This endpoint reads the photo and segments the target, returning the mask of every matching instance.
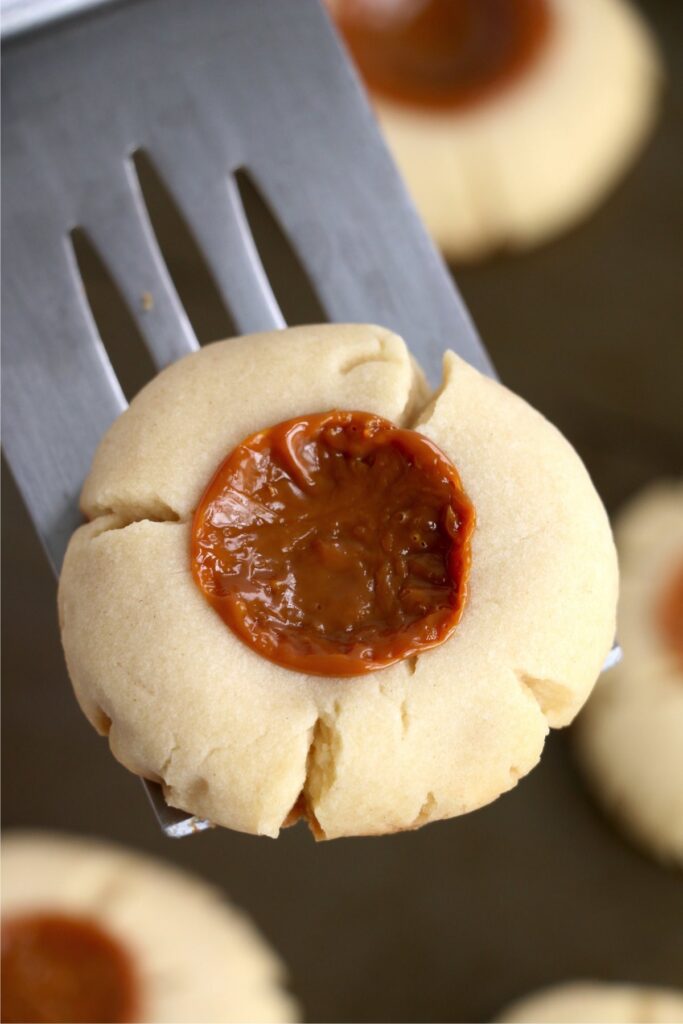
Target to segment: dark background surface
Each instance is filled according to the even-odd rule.
[[[163,839],[136,779],[116,764],[76,707],[61,657],[55,613],[55,585],[8,474],[3,471],[3,814],[5,826],[43,827],[102,835],[166,857],[220,883],[254,918],[284,956],[307,1019],[326,1021],[456,1021],[489,1019],[506,1001],[540,985],[580,976],[683,985],[683,880],[679,873],[654,864],[620,837],[594,806],[572,764],[570,734],[550,737],[541,765],[510,794],[472,815],[394,837],[315,843],[302,826],[286,831],[277,842],[219,830],[180,842]],[[682,202],[683,18],[678,0],[654,0],[644,6],[658,32],[670,73],[662,116],[652,144],[617,191],[589,222],[534,253],[457,271],[457,280],[504,381],[548,415],[580,450],[610,511],[649,480],[683,470]],[[93,299],[107,309],[108,291],[92,267]],[[220,318],[207,302],[203,335],[216,337]],[[183,245],[178,256],[190,290],[196,271]],[[128,328],[113,306],[107,317],[114,335]],[[129,365],[131,391],[146,369]]]

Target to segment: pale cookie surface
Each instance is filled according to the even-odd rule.
[[[659,58],[648,28],[627,0],[548,0],[552,25],[546,46],[525,72],[501,92],[463,111],[432,111],[372,97],[384,133],[426,225],[446,254],[455,259],[476,258],[498,248],[521,248],[534,245],[585,216],[605,197],[645,142],[653,126],[660,90],[661,70]]]
[[[516,784],[538,761],[549,726],[568,725],[587,697],[613,640],[617,585],[616,559],[607,517],[580,459],[560,434],[526,403],[449,353],[445,359],[444,384],[432,403],[403,341],[385,329],[358,325],[295,328],[213,344],[171,366],[143,390],[104,438],[83,491],[83,511],[94,520],[73,536],[61,575],[59,600],[63,643],[77,699],[94,726],[108,735],[113,753],[128,769],[162,782],[169,803],[241,831],[276,836],[296,804],[320,837],[387,833],[479,808]],[[290,671],[260,657],[237,638],[207,603],[191,576],[189,554],[191,514],[216,466],[246,435],[281,420],[334,408],[369,411],[406,427],[414,424],[454,462],[476,510],[469,597],[461,622],[445,644],[367,676],[338,679]]]
[[[2,841],[2,920],[33,913],[52,913],[90,919],[129,952],[141,989],[141,1024],[168,1022],[287,1022],[299,1019],[296,1005],[284,988],[284,967],[246,917],[227,903],[220,892],[200,880],[162,862],[97,840],[35,832],[8,833]]]
[[[577,726],[577,750],[588,776],[606,806],[636,838],[663,859],[683,864],[683,661],[663,635],[659,619],[661,599],[677,574],[683,573],[683,483],[668,482],[651,486],[626,507],[615,524],[622,580],[618,617],[618,635],[624,652],[623,661],[601,679]],[[679,637],[683,637],[683,620],[679,618]]]
[[[658,987],[596,982],[575,982],[547,988],[513,1003],[497,1020],[503,1024],[676,1024],[683,1021],[683,991]]]

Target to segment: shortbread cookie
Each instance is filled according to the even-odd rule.
[[[64,648],[77,699],[93,725],[108,737],[113,754],[132,771],[162,783],[169,803],[240,831],[276,836],[282,825],[304,814],[318,838],[393,832],[470,811],[497,798],[538,762],[548,728],[569,724],[595,682],[614,635],[617,582],[616,558],[607,517],[580,459],[560,434],[526,403],[449,352],[445,357],[443,386],[431,400],[403,341],[385,328],[326,324],[214,343],[170,366],[144,389],[106,435],[98,449],[81,501],[89,523],[74,533],[60,580],[59,606]],[[450,633],[373,672],[335,677],[286,666],[238,636],[198,586],[193,517],[229,453],[255,452],[267,427],[331,410],[351,410],[404,429],[416,426],[415,440],[435,447],[455,468],[476,515],[463,615]],[[320,535],[320,516],[306,556],[323,545],[332,562],[321,614],[339,613],[339,590],[348,584],[350,542],[341,545],[338,574],[334,538]],[[430,528],[421,501],[410,499],[396,519],[415,517],[414,543],[429,546],[420,531]],[[244,504],[254,524],[275,514],[266,496]],[[374,524],[358,521],[358,566],[369,553],[362,532]],[[394,569],[401,556],[388,537],[386,566]],[[396,488],[386,491],[391,514],[404,480],[399,474]],[[367,601],[381,604],[381,571]],[[284,485],[303,495],[307,486],[285,476]],[[222,568],[227,593],[237,569]],[[345,455],[339,466],[364,471]],[[440,586],[425,577],[425,591],[432,595]],[[275,580],[292,600],[291,581]],[[348,604],[351,634],[358,607]],[[387,630],[396,608],[389,599]]]
[[[370,96],[391,149],[429,230],[450,258],[476,258],[498,248],[521,248],[536,244],[588,214],[610,190],[643,145],[653,126],[660,89],[660,62],[651,36],[641,17],[627,0],[511,0],[505,5],[487,0],[405,0],[388,4],[379,0],[328,0],[369,88]]]
[[[497,1020],[503,1024],[585,1024],[669,1024],[683,1023],[683,991],[659,987],[597,982],[573,982],[544,989],[513,1004]]]
[[[9,833],[2,841],[2,1021],[17,1021],[160,1022],[284,1022],[298,1019],[296,1006],[283,987],[284,971],[279,961],[246,918],[226,902],[218,891],[184,872],[153,859],[95,840],[42,833]]]
[[[577,726],[577,749],[587,774],[601,800],[633,835],[660,857],[683,865],[683,483],[666,482],[651,486],[628,505],[617,520],[616,532],[622,578],[617,630],[624,654],[623,661],[601,680]]]

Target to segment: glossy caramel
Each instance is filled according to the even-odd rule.
[[[1,1019],[7,1024],[48,1022],[52,1024],[100,1024],[127,1024],[139,1018],[138,983],[129,954],[116,940],[90,919],[60,913],[32,912],[8,918],[2,922],[2,976]]]
[[[552,23],[546,0],[386,0],[332,0],[332,11],[351,54],[370,91],[394,101],[419,107],[456,110],[470,107],[503,90],[521,76],[533,63],[546,45]]]
[[[210,603],[231,629],[257,653],[288,668],[321,675],[350,676],[372,671],[441,643],[453,631],[464,609],[474,513],[454,466],[437,447],[416,431],[400,429],[382,418],[362,412],[334,411],[287,421],[248,437],[222,462],[201,499],[193,521],[191,559],[194,578]]]

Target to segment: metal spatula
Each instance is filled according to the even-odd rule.
[[[285,326],[241,206],[234,173],[246,168],[288,236],[330,321],[380,322],[404,336],[434,385],[439,381],[443,346],[448,345],[485,373],[494,372],[455,288],[416,215],[378,133],[369,106],[318,0],[162,0],[37,4],[39,17],[47,11],[53,22],[35,21],[36,1],[14,0],[4,51],[3,335],[4,339],[4,440],[6,455],[54,570],[58,573],[70,534],[81,522],[77,499],[99,438],[125,406],[124,396],[92,317],[71,242],[72,229],[82,228],[116,283],[158,369],[198,346],[155,238],[131,155],[142,149],[157,168],[202,251],[239,334]],[[185,835],[208,824],[167,807],[159,786],[145,783],[159,820],[168,835]],[[77,6],[82,10],[54,21],[54,14]]]
[[[285,326],[244,217],[234,174],[246,167],[287,233],[330,321],[378,321],[405,336],[434,384],[438,382],[443,345],[447,343],[486,373],[492,369],[441,261],[422,228],[378,134],[365,99],[318,0],[201,0],[143,0],[105,4],[48,25],[30,20],[36,4],[21,4],[7,15],[11,37],[5,40],[3,113],[5,140],[3,214],[4,274],[4,441],[7,458],[56,573],[70,535],[79,522],[78,496],[98,440],[126,403],[92,317],[69,238],[74,227],[83,229],[119,287],[158,369],[198,346],[155,239],[130,154],[144,149],[167,185],[204,254],[220,294],[240,333]],[[167,834],[182,835],[205,824],[167,807],[158,785],[146,784],[159,819]]]

